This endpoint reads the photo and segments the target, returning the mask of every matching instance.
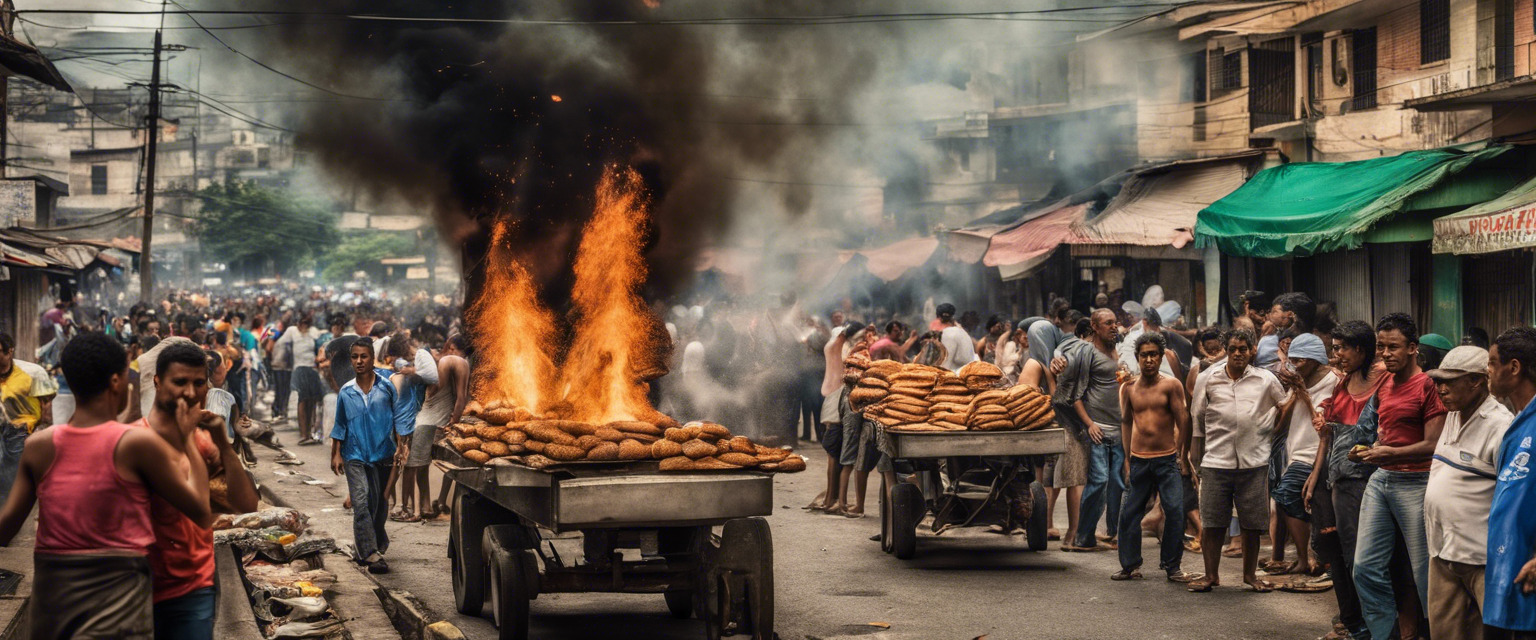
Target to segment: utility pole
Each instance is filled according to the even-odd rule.
[[[162,32],[157,29],[154,39],[153,60],[149,102],[146,162],[146,183],[140,263],[140,302],[150,302],[153,294],[153,269],[151,260],[158,132],[160,116],[160,67]]]
[[[8,173],[8,165],[7,158],[9,114],[8,93],[9,89],[8,76],[0,76],[0,178],[6,177]],[[0,0],[0,33],[7,37],[12,37],[15,12],[12,0]]]

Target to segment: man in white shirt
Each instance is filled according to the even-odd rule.
[[[1276,425],[1285,432],[1285,465],[1270,492],[1277,506],[1277,516],[1296,548],[1297,562],[1284,573],[1307,573],[1311,571],[1310,561],[1311,517],[1306,506],[1306,486],[1313,476],[1320,442],[1312,416],[1323,414],[1323,403],[1332,397],[1339,378],[1327,367],[1328,355],[1324,342],[1314,334],[1302,333],[1292,340],[1287,356],[1306,389],[1294,389]]]
[[[1219,583],[1219,567],[1224,533],[1235,507],[1241,531],[1243,558],[1243,581],[1257,592],[1271,592],[1275,586],[1255,576],[1260,537],[1268,525],[1267,471],[1275,420],[1280,406],[1289,397],[1280,381],[1270,372],[1250,366],[1258,339],[1247,329],[1234,329],[1226,337],[1227,365],[1198,377],[1192,400],[1193,433],[1192,460],[1199,469],[1200,512],[1202,524],[1202,547],[1207,575],[1189,585],[1191,592],[1208,592]]]
[[[942,327],[939,340],[946,351],[946,358],[942,366],[951,371],[957,371],[962,367],[976,360],[975,345],[968,334],[954,319],[956,308],[952,303],[943,303],[937,307],[937,316],[938,322]]]
[[[1488,517],[1497,479],[1500,445],[1514,415],[1490,394],[1487,382],[1488,351],[1475,346],[1458,346],[1447,353],[1439,368],[1425,373],[1435,381],[1440,398],[1449,412],[1432,459],[1424,500],[1425,520],[1430,562],[1428,573],[1428,616],[1431,636],[1439,640],[1459,640],[1483,638],[1484,569],[1487,561]]]

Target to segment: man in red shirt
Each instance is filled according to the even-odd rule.
[[[150,414],[136,425],[153,429],[179,451],[175,463],[184,473],[191,468],[189,459],[179,452],[194,446],[206,464],[211,485],[224,485],[209,492],[212,511],[256,512],[258,496],[238,454],[234,451],[221,418],[203,410],[199,428],[184,437],[175,420],[178,400],[201,408],[208,392],[208,361],[204,351],[191,343],[170,345],[159,353],[154,365],[154,401]],[[153,597],[156,638],[170,639],[212,639],[215,601],[212,530],[199,526],[157,495],[151,498],[151,518],[156,540],[149,553],[153,579]]]
[[[1377,393],[1377,443],[1372,447],[1349,457],[1379,467],[1366,486],[1361,505],[1355,558],[1354,579],[1366,624],[1373,638],[1386,638],[1392,635],[1398,617],[1391,571],[1394,543],[1399,534],[1406,544],[1421,607],[1427,607],[1428,553],[1423,506],[1430,465],[1447,413],[1434,383],[1417,364],[1418,333],[1414,321],[1403,312],[1384,315],[1377,325],[1377,353],[1388,374]]]

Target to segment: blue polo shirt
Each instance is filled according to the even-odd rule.
[[[340,442],[343,460],[375,463],[389,461],[396,451],[395,436],[410,435],[414,430],[414,413],[410,410],[412,403],[399,395],[389,379],[390,371],[375,368],[375,380],[369,392],[364,394],[354,378],[339,389],[334,426],[329,437]]]
[[[1536,478],[1531,475],[1533,441],[1536,437],[1536,401],[1523,409],[1506,432],[1499,455],[1499,473],[1489,516],[1487,563],[1485,573],[1484,621],[1487,625],[1509,630],[1536,631],[1536,594],[1527,594],[1513,581],[1520,570],[1536,553]]]

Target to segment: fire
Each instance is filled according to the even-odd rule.
[[[474,376],[473,396],[486,400],[498,400],[531,410],[550,398],[555,367],[549,353],[553,337],[553,315],[540,305],[532,278],[524,266],[516,261],[506,240],[507,222],[499,221],[493,229],[484,292],[468,311],[467,320],[474,328],[474,346],[480,354]]]
[[[550,354],[554,353],[554,315],[540,305],[528,271],[516,261],[506,243],[506,225],[499,222],[494,229],[485,289],[468,316],[480,353],[474,395],[483,402],[499,402],[543,415],[600,424],[620,420],[656,421],[661,416],[648,402],[646,380],[665,373],[664,359],[657,360],[659,345],[655,321],[638,292],[648,273],[641,251],[648,222],[648,202],[639,175],[631,169],[608,168],[598,186],[594,213],[583,230],[574,266],[571,321],[573,339],[558,369]]]
[[[644,355],[652,352],[647,309],[637,292],[648,274],[641,252],[647,221],[647,203],[638,174],[631,169],[607,169],[598,188],[594,214],[584,228],[575,263],[575,283],[572,294],[575,338],[561,372],[561,387],[574,419],[597,423],[641,419],[654,413],[637,372],[643,367]]]

